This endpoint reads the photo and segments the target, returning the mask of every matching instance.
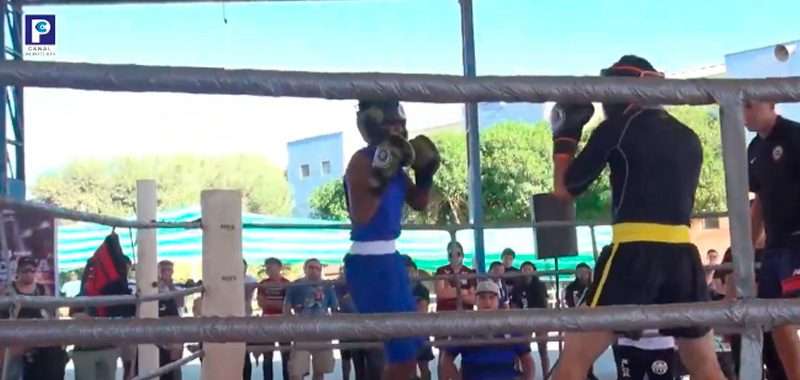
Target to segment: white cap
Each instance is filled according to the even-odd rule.
[[[498,285],[493,281],[489,280],[487,281],[483,281],[478,283],[476,290],[476,294],[484,293],[489,292],[493,293],[499,297],[500,295],[500,290]]]

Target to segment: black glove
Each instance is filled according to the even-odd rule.
[[[574,154],[582,134],[583,128],[590,120],[594,113],[594,108],[591,103],[581,104],[569,104],[557,103],[551,111],[550,120],[554,140],[553,155],[564,154]]]
[[[427,137],[423,135],[418,135],[410,141],[415,153],[415,162],[411,165],[415,173],[415,183],[418,188],[423,189],[430,189],[433,185],[433,178],[441,163],[441,158],[438,150],[433,142]]]
[[[403,137],[396,135],[390,135],[387,139],[380,143],[376,148],[373,158],[370,182],[370,186],[374,193],[379,195],[383,193],[391,180],[397,173],[400,167],[405,167],[414,162],[414,150],[410,143]]]

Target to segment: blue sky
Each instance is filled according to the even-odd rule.
[[[218,3],[163,5],[28,7],[27,14],[57,14],[57,61],[327,71],[369,71],[461,74],[461,55],[459,9],[458,0],[365,0],[361,1],[334,1],[235,3],[224,6]],[[767,7],[736,0],[674,1],[562,0],[475,0],[475,29],[478,75],[593,75],[623,54],[634,53],[647,57],[660,71],[674,71],[723,62],[725,54],[800,38],[797,0],[772,0]],[[309,100],[170,94],[131,94],[32,89],[26,91],[27,154],[29,183],[45,170],[55,168],[72,158],[176,152],[204,152],[215,154],[240,151],[262,153],[280,165],[286,164],[285,142],[352,126],[352,103]],[[426,106],[408,116],[426,120],[458,118],[458,109],[451,106]]]

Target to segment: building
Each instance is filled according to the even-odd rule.
[[[800,76],[800,53],[795,50],[800,44],[800,39],[784,43],[752,49],[729,54],[725,56],[726,74],[728,78],[754,78],[777,77],[793,77]],[[780,113],[791,119],[800,120],[800,104],[796,103],[789,104],[779,104]]]
[[[287,146],[288,154],[287,175],[295,204],[293,217],[308,217],[310,213],[308,201],[314,189],[332,180],[342,178],[346,164],[354,152],[365,145],[355,125],[355,112],[352,121],[331,125],[331,133],[304,138],[289,142]],[[411,136],[448,129],[465,129],[464,106],[460,104],[450,105],[408,103],[404,105],[408,119],[407,127]],[[519,103],[501,103],[479,103],[479,129],[481,130],[504,121],[519,121],[536,123],[544,117],[545,106],[541,104]]]

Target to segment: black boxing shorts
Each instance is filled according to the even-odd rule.
[[[620,223],[613,226],[613,235],[612,244],[603,248],[596,265],[594,281],[587,292],[586,299],[589,307],[623,305],[646,305],[680,303],[709,302],[710,297],[705,279],[705,271],[697,247],[689,241],[689,228],[684,226],[638,223]],[[690,339],[703,337],[710,331],[710,327],[690,327],[658,330],[661,335]]]
[[[680,360],[676,349],[672,348],[666,349],[655,349],[651,350],[630,346],[614,345],[612,347],[617,369],[617,380],[627,379],[638,380],[644,379],[655,380],[675,380],[678,376],[676,369]]]

